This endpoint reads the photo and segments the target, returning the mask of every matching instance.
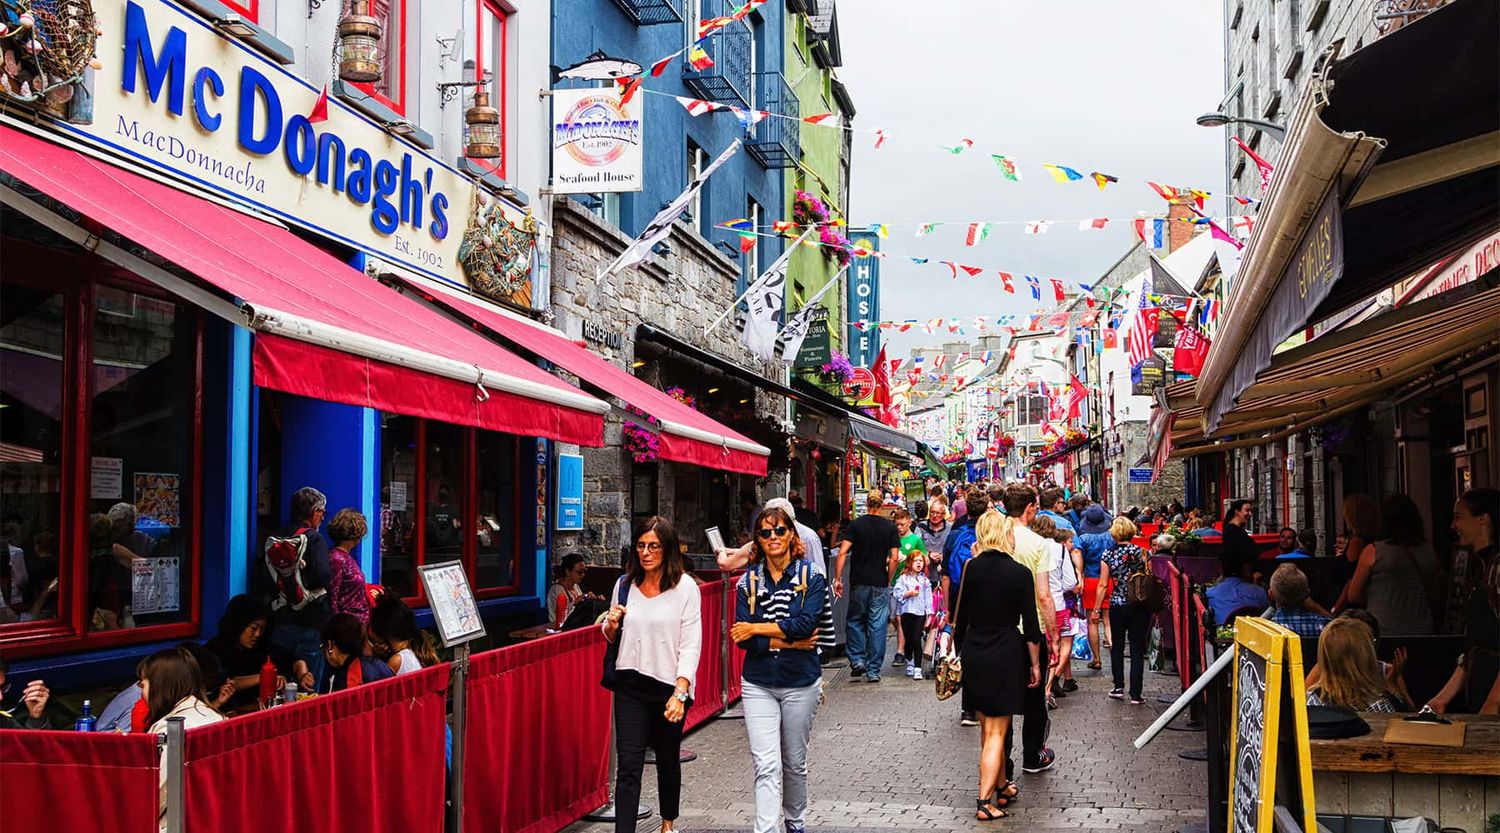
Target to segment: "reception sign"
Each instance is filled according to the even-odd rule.
[[[104,66],[93,74],[88,107],[74,107],[84,123],[55,123],[58,128],[123,154],[369,254],[451,284],[465,286],[457,255],[476,187],[471,179],[334,97],[327,98],[325,118],[317,105],[322,91],[237,40],[220,35],[207,19],[168,0],[97,0],[93,3],[101,31],[96,50]],[[508,209],[518,225],[526,218]]]
[[[619,94],[612,88],[555,89],[552,93],[553,117],[552,141],[553,151],[553,192],[561,194],[641,191],[643,187],[643,127],[640,95],[622,105]]]

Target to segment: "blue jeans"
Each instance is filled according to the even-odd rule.
[[[884,660],[887,631],[890,613],[890,588],[885,586],[872,586],[856,585],[851,588],[847,625],[847,653],[852,666],[865,668],[868,679],[879,679]]]
[[[305,661],[320,691],[324,683],[325,660],[321,649],[322,641],[320,629],[284,624],[275,627],[271,635],[271,644],[289,653],[294,660],[299,659]]]
[[[755,772],[755,814],[754,833],[783,833],[780,821],[784,818],[786,830],[803,830],[807,802],[807,754],[813,718],[816,712],[821,689],[821,682],[802,688],[780,688],[762,687],[745,680],[742,684],[745,724]]]

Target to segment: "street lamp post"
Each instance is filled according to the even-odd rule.
[[[1232,124],[1245,124],[1262,131],[1278,142],[1284,144],[1286,136],[1286,129],[1284,125],[1260,119],[1230,116],[1221,112],[1201,114],[1196,120],[1197,125],[1205,127],[1220,127]]]

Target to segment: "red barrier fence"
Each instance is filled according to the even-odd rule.
[[[157,738],[151,734],[122,735],[47,731],[12,730],[0,732],[0,792],[5,796],[3,816],[6,833],[58,833],[62,831],[116,831],[120,833],[154,833],[158,828],[158,770]]]
[[[470,657],[464,783],[464,833],[487,831],[533,833],[558,830],[607,801],[611,698],[599,683],[606,643],[598,628],[589,627],[474,655]]]
[[[400,833],[417,830],[441,830],[444,815],[445,701],[450,668],[445,663],[419,672],[186,731],[183,775],[186,831],[279,830],[307,825],[326,833]]]
[[[724,709],[724,668],[723,641],[726,635],[724,614],[726,579],[701,585],[702,647],[700,660],[694,684],[694,702],[684,721],[685,731],[689,731],[706,722]]]

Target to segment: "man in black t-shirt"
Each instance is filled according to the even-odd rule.
[[[866,514],[854,520],[842,533],[836,564],[834,584],[835,595],[844,595],[842,578],[845,564],[852,552],[851,589],[847,625],[847,653],[850,660],[852,677],[866,675],[869,682],[878,684],[883,663],[890,611],[890,591],[898,561],[899,535],[894,522],[876,513],[882,508],[883,499],[873,491],[868,497]]]

